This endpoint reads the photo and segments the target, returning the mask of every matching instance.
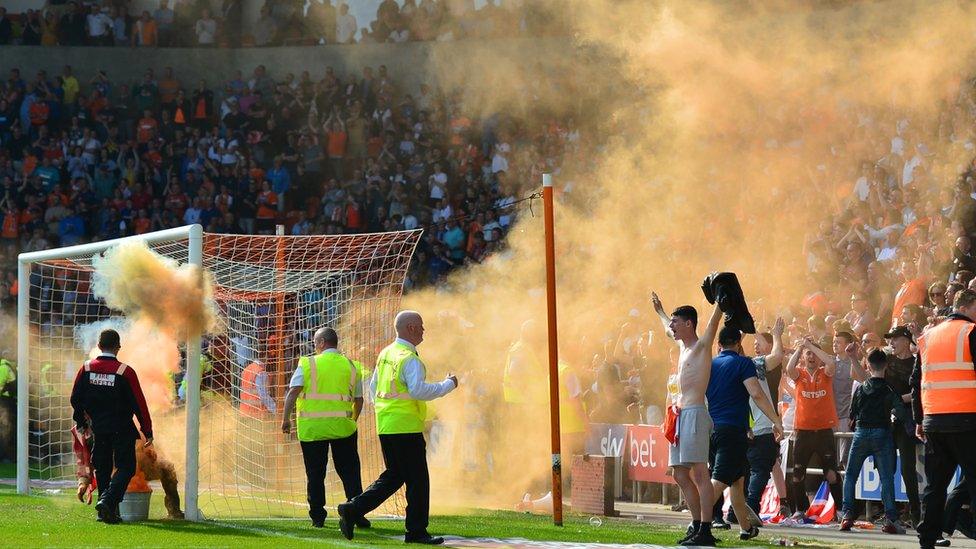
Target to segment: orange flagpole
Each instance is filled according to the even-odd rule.
[[[562,527],[562,487],[559,397],[558,351],[556,304],[553,198],[552,178],[551,174],[543,174],[543,194],[545,237],[546,287],[548,338],[549,394],[551,433],[553,524]]]

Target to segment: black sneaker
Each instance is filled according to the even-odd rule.
[[[312,525],[315,528],[323,528],[325,520],[328,515],[327,511],[323,511],[322,516],[311,517]]]
[[[354,536],[354,527],[356,522],[355,511],[350,503],[345,503],[337,505],[337,513],[339,517],[339,528],[343,536],[348,540],[352,540]]]
[[[117,524],[122,522],[120,515],[114,506],[110,506],[107,502],[101,500],[96,503],[95,508],[98,514],[98,520],[106,524]]]
[[[357,528],[370,529],[371,527],[371,522],[364,517],[360,517],[360,518],[356,520],[355,525]]]
[[[703,532],[699,531],[689,539],[679,545],[686,546],[705,546],[714,547],[718,540],[709,532]]]
[[[689,524],[686,531],[686,535],[682,538],[675,543],[679,545],[690,539],[694,536],[697,531],[693,525]]]
[[[937,547],[947,547],[951,546],[951,540],[947,538],[940,538],[933,543]]]
[[[731,525],[725,521],[722,517],[714,517],[711,526],[712,529],[729,530],[731,529]]]
[[[755,526],[751,526],[749,531],[744,531],[740,530],[739,538],[743,541],[749,540],[754,538],[758,536],[760,532],[759,528]]]

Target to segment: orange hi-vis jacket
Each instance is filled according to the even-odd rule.
[[[251,362],[244,370],[242,374],[239,409],[241,414],[249,417],[260,418],[266,416],[263,404],[260,398],[257,386],[256,379],[259,374],[265,371],[263,365],[257,362]]]
[[[918,340],[918,346],[921,359],[922,371],[921,387],[922,409],[925,415],[968,413],[976,413],[976,372],[973,361],[973,350],[969,348],[969,336],[976,325],[961,319],[951,319],[928,330]]]

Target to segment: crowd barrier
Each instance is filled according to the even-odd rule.
[[[671,504],[674,490],[667,487],[676,483],[668,473],[668,443],[660,427],[655,425],[591,423],[588,427],[584,450],[587,455],[594,455],[614,459],[614,498],[622,498],[624,482],[632,483],[631,496],[634,501],[638,501],[644,483],[661,485],[660,504]],[[867,458],[856,484],[855,498],[867,501],[881,501],[881,480],[872,458]],[[907,494],[900,470],[902,456],[898,455],[894,476],[896,501],[908,502]],[[924,452],[919,444],[914,457],[920,490],[924,489],[926,482],[924,474]],[[787,443],[782,445],[782,463],[788,480],[792,470],[788,457],[792,442],[787,431]],[[835,437],[838,443],[838,455],[844,457],[840,464],[842,476],[847,452],[841,452],[841,441],[853,438],[853,432],[836,432]],[[807,467],[807,476],[822,476],[824,470],[814,467]],[[958,468],[949,490],[958,482],[961,473]]]

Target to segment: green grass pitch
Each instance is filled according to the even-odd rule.
[[[133,524],[107,525],[96,522],[94,508],[79,503],[70,495],[18,496],[9,485],[0,488],[0,544],[4,547],[166,547],[182,548],[203,547],[240,547],[273,546],[277,549],[289,547],[405,547],[402,541],[403,523],[398,520],[373,520],[372,530],[358,530],[354,541],[348,541],[340,536],[335,518],[331,513],[324,529],[313,529],[308,520],[248,520],[192,523],[183,521],[153,520]],[[642,543],[672,546],[681,533],[678,528],[628,520],[604,518],[601,526],[590,525],[589,517],[568,515],[562,528],[553,527],[549,518],[502,511],[471,511],[462,513],[431,516],[430,531],[434,534],[449,534],[468,537],[521,538],[536,540],[618,543]],[[722,547],[749,546],[769,546],[771,535],[765,535],[748,543],[733,542],[728,534]],[[154,495],[150,517],[165,517],[161,498]]]

